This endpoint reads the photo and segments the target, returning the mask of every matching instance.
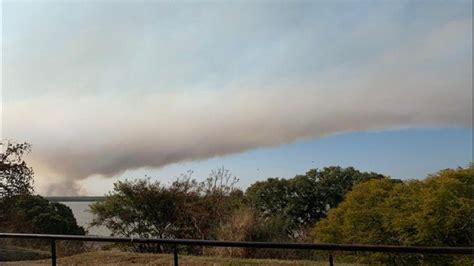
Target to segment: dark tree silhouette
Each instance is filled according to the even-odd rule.
[[[31,151],[31,145],[27,143],[17,143],[9,141],[1,141],[0,166],[0,198],[11,197],[16,195],[31,194],[33,191],[33,178],[34,174],[32,168],[27,166],[26,162],[23,159],[23,155]]]

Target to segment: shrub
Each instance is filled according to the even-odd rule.
[[[460,168],[444,170],[421,181],[394,182],[388,179],[372,180],[355,186],[352,192],[348,193],[344,201],[336,208],[330,211],[327,218],[318,223],[314,231],[315,241],[340,243],[407,245],[448,246],[472,246],[472,238],[474,202],[472,191],[474,183],[474,168]],[[387,263],[430,262],[453,263],[454,257],[418,256],[393,256],[382,254],[370,256],[370,260]]]
[[[91,205],[91,211],[94,215],[93,225],[103,225],[110,229],[113,235],[133,237],[181,238],[202,239],[215,239],[218,227],[223,223],[242,202],[243,193],[234,187],[237,179],[233,177],[225,169],[220,169],[211,173],[208,179],[201,183],[191,179],[190,174],[184,175],[167,187],[149,179],[138,179],[134,181],[120,181],[114,184],[114,190],[107,196],[105,200]],[[166,247],[161,245],[134,245],[135,251],[152,252],[161,252],[166,251]],[[200,248],[188,248],[189,252],[200,252]]]

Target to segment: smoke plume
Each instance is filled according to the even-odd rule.
[[[204,159],[264,147],[269,147],[306,139],[347,132],[430,126],[472,127],[472,82],[471,19],[451,21],[377,54],[362,62],[350,61],[317,71],[308,70],[309,58],[301,62],[302,77],[294,70],[271,69],[272,62],[283,65],[286,57],[290,66],[298,66],[296,56],[301,53],[311,55],[317,46],[299,47],[304,40],[299,33],[284,36],[283,44],[263,50],[259,48],[226,57],[227,64],[235,66],[239,71],[208,69],[206,73],[212,77],[204,81],[199,78],[199,73],[184,56],[179,55],[187,45],[182,35],[175,36],[174,48],[165,45],[168,49],[152,60],[162,60],[163,69],[156,69],[157,79],[137,72],[147,72],[147,56],[139,50],[150,51],[152,42],[144,36],[133,44],[112,34],[106,38],[116,43],[111,53],[101,41],[101,35],[96,32],[80,32],[80,46],[62,44],[55,56],[48,58],[49,52],[39,51],[40,58],[28,54],[20,56],[7,41],[6,46],[3,78],[5,95],[2,112],[4,137],[32,143],[33,149],[29,159],[42,183],[50,185],[49,194],[75,188],[74,181],[97,175],[112,177],[131,169],[146,167],[155,168],[178,162]],[[236,63],[230,60],[255,54],[255,64],[263,68],[244,69],[252,60]],[[266,51],[271,51],[275,59],[261,58]],[[371,37],[359,30],[355,33],[361,38]],[[124,56],[117,47],[131,53]],[[172,90],[159,89],[172,84]],[[106,63],[122,68],[108,68]],[[173,55],[171,65],[165,63]],[[205,60],[214,60],[212,53]],[[117,57],[113,61],[110,56],[115,53]],[[257,83],[255,75],[263,78]],[[185,77],[189,80],[185,83],[180,77]],[[142,68],[139,62],[146,62]]]

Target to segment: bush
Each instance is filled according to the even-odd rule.
[[[472,235],[474,207],[474,201],[472,190],[474,183],[474,168],[464,168],[442,170],[422,181],[394,182],[388,179],[372,180],[355,186],[352,192],[348,193],[344,201],[336,208],[330,211],[327,218],[318,223],[314,231],[315,241],[340,243],[376,244],[434,246],[472,246]],[[415,256],[392,256],[384,254],[370,256],[370,260],[386,263],[393,263],[434,262],[454,263],[455,257]]]
[[[1,200],[1,208],[6,215],[9,218],[1,222],[3,226],[2,227],[8,231],[13,232],[49,234],[63,234],[84,235],[85,231],[83,227],[78,226],[75,218],[70,208],[63,204],[56,202],[51,202],[38,195],[21,195]]]
[[[211,173],[210,177],[200,184],[189,175],[184,175],[167,187],[147,179],[138,179],[134,181],[120,181],[114,184],[114,190],[107,196],[105,200],[91,205],[91,211],[94,215],[93,226],[100,225],[106,226],[111,231],[113,235],[131,237],[183,238],[194,239],[216,239],[217,229],[232,213],[242,203],[243,192],[233,187],[237,179],[233,177],[225,169],[220,169]],[[148,252],[165,252],[167,247],[159,245],[134,245],[135,251]],[[189,248],[189,252],[199,253],[201,249]]]
[[[78,226],[75,218],[70,208],[60,203],[54,202],[50,202],[42,197],[37,195],[21,195],[8,198],[5,198],[0,201],[0,209],[7,219],[0,220],[0,228],[2,232],[26,233],[49,234],[61,234],[84,235],[85,231],[83,227]],[[12,249],[22,246],[41,254],[40,250],[48,251],[50,248],[49,241],[37,240],[10,239],[4,241],[5,247]],[[64,255],[71,254],[83,251],[85,248],[84,242],[60,241],[58,244],[58,252]],[[25,259],[31,258],[27,253],[22,252],[23,255],[17,256]]]
[[[221,240],[238,241],[252,241],[252,237],[253,231],[257,222],[254,214],[251,209],[245,208],[241,208],[236,210],[235,210],[233,214],[229,217],[226,223],[221,224],[217,231],[217,239]],[[209,255],[229,256],[242,257],[248,257],[251,252],[249,249],[241,248],[214,247],[206,249],[206,254]]]
[[[242,207],[234,211],[234,212],[225,223],[220,226],[218,230],[217,239],[222,240],[238,241],[261,242],[294,242],[295,240],[289,239],[285,234],[278,230],[283,227],[281,223],[286,223],[286,221],[277,219],[262,219],[251,209],[247,207]],[[312,258],[313,251],[293,250],[258,249],[250,248],[224,248],[218,247],[216,248],[207,248],[205,253],[209,255],[230,256],[236,257],[267,258],[293,259]],[[304,241],[309,239],[300,238],[298,241]]]

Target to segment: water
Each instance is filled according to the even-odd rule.
[[[69,207],[70,207],[76,219],[78,225],[84,227],[88,231],[88,235],[110,236],[110,232],[107,228],[103,226],[97,227],[89,227],[93,219],[93,216],[89,209],[89,205],[95,202],[71,202],[60,202]]]

